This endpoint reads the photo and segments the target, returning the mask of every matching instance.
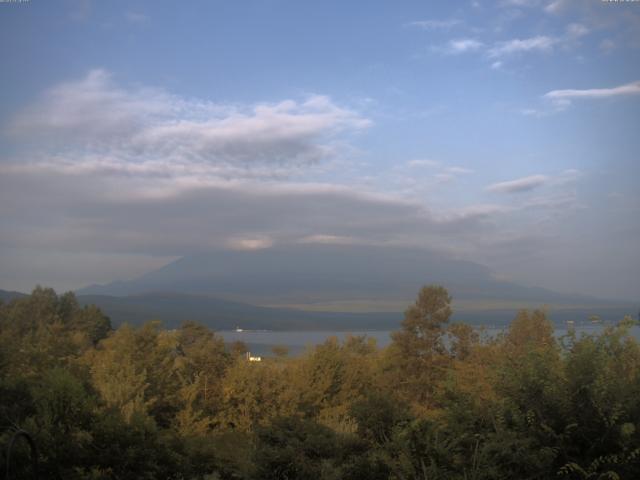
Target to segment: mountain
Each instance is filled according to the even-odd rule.
[[[603,320],[614,321],[636,311],[638,306],[581,295],[561,293],[542,288],[525,287],[516,283],[498,280],[487,267],[472,262],[453,259],[427,250],[335,245],[300,245],[250,251],[217,251],[186,256],[136,279],[91,286],[78,291],[82,302],[98,304],[117,323],[124,321],[135,323],[152,318],[162,319],[171,326],[184,319],[198,320],[216,329],[234,328],[240,324],[243,328],[286,329],[396,329],[406,308],[424,284],[438,283],[448,288],[454,299],[454,321],[499,325],[509,322],[520,308],[547,307],[552,319],[560,323],[566,320],[585,320],[592,314],[600,315]]]
[[[150,320],[161,320],[165,328],[175,328],[186,320],[196,321],[216,330],[229,330],[237,327],[254,330],[266,329],[271,330],[314,330],[333,329],[342,330],[346,324],[351,330],[370,329],[368,330],[396,328],[403,316],[399,313],[363,313],[317,312],[261,307],[204,296],[166,293],[148,293],[123,297],[99,295],[79,295],[78,299],[81,304],[94,304],[100,307],[111,319],[114,326],[123,323],[140,324]]]
[[[403,317],[402,311],[371,312],[308,311],[289,308],[269,308],[200,295],[152,292],[143,294],[124,296],[94,295],[77,295],[78,300],[81,305],[95,304],[109,317],[115,327],[123,323],[139,325],[150,320],[160,320],[166,328],[174,328],[187,320],[199,322],[215,330],[227,330],[239,327],[248,330],[316,330],[349,331],[392,330],[397,329]],[[627,305],[595,305],[591,306],[554,306],[549,309],[550,318],[560,325],[569,320],[583,321],[593,314],[599,315],[604,321],[611,322],[618,321],[626,314],[634,312],[634,307]],[[511,321],[522,304],[503,308],[454,308],[453,321],[496,326],[505,325]],[[0,290],[0,299],[6,302],[25,297],[24,293]]]
[[[577,305],[603,303],[592,297],[559,293],[542,288],[525,287],[512,282],[498,280],[487,267],[472,262],[452,259],[428,250],[365,246],[325,245],[299,245],[250,251],[219,251],[187,256],[133,280],[116,282],[105,285],[95,285],[79,290],[78,294],[93,294],[123,296],[154,292],[169,292],[211,296],[256,304],[279,305],[310,305],[334,302],[386,301],[404,305],[413,300],[420,287],[426,284],[437,283],[447,287],[456,301],[488,305],[507,301],[523,303]]]
[[[321,330],[355,331],[372,330],[397,330],[403,317],[403,312],[331,312],[262,307],[197,295],[157,293],[148,293],[123,297],[95,295],[81,295],[77,298],[82,305],[94,304],[101,308],[111,319],[114,327],[126,322],[136,325],[152,320],[160,320],[166,328],[176,328],[185,320],[197,321],[215,330],[229,330],[238,327],[248,330]],[[579,307],[553,307],[549,309],[550,318],[560,325],[569,320],[585,321],[593,314],[600,316],[603,321],[616,322],[632,311],[629,306],[583,306]],[[520,307],[511,308],[454,310],[452,321],[495,326],[506,325],[513,319]]]
[[[21,292],[1,290],[0,288],[0,301],[6,303],[7,303],[15,299],[24,297],[27,295]]]

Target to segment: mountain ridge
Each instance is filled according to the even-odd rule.
[[[432,283],[445,285],[456,300],[510,300],[560,304],[593,303],[615,304],[620,302],[576,294],[564,294],[540,287],[526,287],[510,281],[497,280],[488,267],[469,261],[449,258],[425,249],[401,249],[388,247],[319,245],[298,245],[292,247],[245,251],[215,251],[186,256],[129,281],[117,281],[102,285],[93,285],[77,290],[77,294],[100,294],[118,296],[163,291],[212,296],[255,304],[302,303],[373,298],[403,300],[414,297],[421,286]]]
[[[312,311],[289,308],[264,307],[205,296],[174,293],[154,292],[123,297],[102,295],[76,295],[80,305],[96,305],[110,318],[114,327],[127,323],[137,326],[152,320],[159,320],[167,328],[176,328],[185,321],[195,321],[216,330],[230,330],[240,327],[246,330],[353,331],[392,330],[399,328],[403,315],[402,311],[367,312]],[[553,308],[548,309],[550,319],[559,325],[568,320],[587,321],[590,315],[599,315],[603,321],[614,322],[635,311],[631,305]],[[506,326],[522,307],[459,310],[454,303],[452,321],[484,326]],[[0,299],[7,301],[24,298],[27,294],[0,290]]]

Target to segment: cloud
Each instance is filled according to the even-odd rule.
[[[545,108],[526,108],[519,111],[524,115],[539,117],[544,117],[552,114],[559,113],[568,108],[574,100],[578,100],[582,99],[589,100],[593,100],[623,96],[640,95],[640,81],[637,81],[609,88],[569,89],[559,90],[552,90],[542,95],[542,99],[551,103]]]
[[[476,39],[470,38],[462,38],[460,39],[456,39],[449,41],[445,46],[434,47],[434,50],[439,52],[445,54],[455,55],[465,53],[478,51],[485,47],[483,43]]]
[[[0,159],[0,262],[5,268],[9,254],[21,257],[21,271],[0,268],[6,285],[13,278],[46,278],[56,277],[41,270],[45,258],[65,258],[67,287],[136,275],[171,258],[212,249],[257,249],[308,243],[359,244],[430,248],[471,258],[492,245],[519,214],[534,215],[535,205],[472,204],[453,207],[424,200],[431,195],[381,194],[358,182],[362,170],[344,174],[344,152],[350,152],[350,136],[370,126],[370,120],[325,96],[247,105],[227,105],[174,95],[158,88],[119,86],[107,72],[97,70],[79,80],[55,86],[10,121],[7,134],[15,153]],[[465,165],[450,165],[422,158],[401,165],[402,173],[427,189],[441,189],[437,182],[472,173]],[[343,183],[313,175],[337,166]],[[100,269],[113,258],[118,267]],[[389,177],[382,188],[388,190]]]
[[[552,37],[546,36],[538,36],[524,39],[514,39],[502,42],[500,42],[488,50],[488,55],[490,58],[494,58],[518,53],[536,51],[550,51],[558,42],[558,40]]]
[[[565,9],[569,3],[565,0],[554,0],[548,4],[544,7],[544,11],[550,14],[555,14],[559,13]]]
[[[256,237],[252,237],[230,238],[227,243],[229,247],[233,250],[257,250],[266,249],[272,247],[273,243],[272,239],[266,236],[260,236]]]
[[[491,45],[487,45],[476,39],[468,38],[452,40],[447,44],[434,49],[446,54],[457,54],[471,52],[480,52],[491,61],[491,68],[498,69],[503,66],[503,58],[531,52],[545,53],[550,52],[559,47],[567,48],[575,44],[582,37],[590,33],[590,29],[581,23],[571,23],[566,26],[564,34],[557,36],[541,35],[525,38],[516,38],[495,42]]]
[[[473,173],[474,171],[470,169],[463,167],[455,166],[451,166],[453,167],[448,167],[445,169],[447,173],[449,173],[453,175],[464,175]]]
[[[475,218],[475,219],[482,218],[489,218],[495,215],[509,212],[514,210],[514,207],[494,204],[476,204],[457,209],[450,213],[450,218],[466,219]]]
[[[584,25],[579,23],[570,23],[566,29],[566,33],[567,37],[572,38],[576,38],[584,36],[590,33],[590,29]]]
[[[213,248],[256,249],[305,241],[348,241],[382,244],[394,243],[449,246],[454,233],[459,241],[485,221],[485,217],[463,216],[450,217],[435,213],[421,203],[341,184],[313,183],[308,180],[349,149],[346,135],[366,129],[372,122],[350,109],[336,104],[327,96],[313,95],[303,99],[248,105],[227,105],[173,95],[159,88],[119,86],[108,72],[94,69],[81,79],[54,86],[10,121],[6,132],[18,160],[0,160],[0,214],[8,227],[0,232],[2,247],[108,255],[153,255],[165,258]],[[462,167],[454,167],[448,175],[464,174]]]
[[[393,181],[402,187],[405,192],[409,192],[416,193],[420,191],[427,191],[435,185],[443,185],[453,183],[458,177],[475,172],[468,168],[460,166],[447,166],[438,161],[427,159],[417,159],[407,162],[406,166],[398,166],[393,170],[399,174],[393,178]]]
[[[440,166],[440,162],[434,160],[426,159],[415,159],[410,161],[409,161],[407,165],[412,168],[427,167],[431,168],[435,168]]]
[[[33,169],[29,170],[3,170],[0,175],[0,212],[4,225],[12,225],[0,231],[0,243],[5,248],[27,248],[71,252],[173,256],[215,248],[254,249],[300,242],[350,240],[372,244],[400,244],[448,248],[455,244],[465,249],[488,218],[486,211],[433,211],[419,202],[336,184],[250,181],[246,180],[212,180],[196,182],[190,178],[152,179],[142,176],[100,175],[88,172],[75,173]]]
[[[121,255],[156,255],[165,258],[213,248],[254,249],[303,242],[361,242],[377,244],[405,244],[449,248],[457,243],[464,250],[489,218],[476,212],[433,211],[418,201],[373,192],[365,188],[309,181],[313,173],[344,147],[348,149],[345,135],[367,128],[371,122],[353,110],[336,104],[329,97],[316,95],[303,99],[250,105],[225,105],[173,95],[163,90],[141,86],[122,87],[104,70],[93,70],[80,80],[55,85],[11,120],[7,132],[18,152],[16,161],[0,161],[0,213],[11,228],[0,231],[0,244],[6,247]],[[453,177],[470,173],[464,166],[443,167],[437,162],[424,159],[410,162],[410,167],[433,166],[437,174]]]
[[[429,19],[431,20],[412,21],[404,25],[410,27],[414,27],[426,30],[447,30],[455,26],[459,25],[463,23],[460,19],[453,19],[439,20]]]
[[[500,5],[507,7],[533,7],[539,5],[540,1],[541,0],[502,0]]]
[[[547,183],[548,177],[541,175],[534,175],[525,177],[513,180],[495,183],[486,187],[486,191],[497,193],[519,193],[533,190]]]
[[[113,157],[125,158],[134,162],[156,159],[202,162],[222,166],[313,163],[333,155],[336,147],[333,141],[341,134],[365,129],[372,123],[351,110],[337,105],[327,96],[313,95],[301,101],[287,100],[276,103],[262,103],[246,106],[222,105],[207,101],[188,99],[153,88],[121,88],[114,83],[110,74],[103,70],[92,70],[81,80],[61,84],[49,90],[34,104],[22,111],[9,126],[8,133],[19,140],[36,136],[47,151],[72,151],[76,154],[101,152]]]
[[[564,107],[569,105],[573,99],[598,99],[622,96],[636,95],[640,94],[640,81],[636,81],[630,83],[610,88],[582,89],[567,89],[550,91],[543,95],[543,98],[549,100],[559,107]]]
[[[362,241],[363,240],[358,241],[352,237],[339,236],[335,235],[319,234],[315,234],[300,239],[299,242],[304,244],[308,243],[315,244],[326,244],[347,245],[361,243],[367,243]]]
[[[531,52],[550,52],[555,48],[561,46],[568,46],[575,42],[581,37],[586,35],[591,31],[586,26],[580,23],[571,23],[566,26],[564,34],[559,36],[539,35],[527,38],[515,38],[495,43],[487,52],[488,58],[497,58]]]
[[[620,96],[628,96],[640,94],[640,81],[636,81],[630,83],[610,88],[582,89],[567,89],[553,90],[546,93],[540,97],[548,102],[547,107],[521,109],[520,113],[526,116],[544,117],[550,115],[559,113],[565,110],[571,105],[574,100],[585,99],[599,99],[610,98]]]

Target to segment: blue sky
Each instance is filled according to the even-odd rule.
[[[638,190],[640,138],[640,2],[524,0],[446,2],[244,1],[141,2],[47,1],[0,3],[0,146],[0,288],[29,290],[38,281],[62,289],[136,276],[180,256],[212,248],[261,248],[305,242],[421,246],[490,266],[502,278],[564,291],[624,298],[640,296],[640,195]]]

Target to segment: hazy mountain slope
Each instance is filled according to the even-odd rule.
[[[101,308],[110,318],[114,327],[126,322],[136,325],[152,320],[160,320],[166,328],[173,328],[188,320],[200,322],[215,330],[233,329],[239,326],[244,329],[289,330],[333,330],[348,331],[397,329],[403,317],[402,311],[357,313],[341,312],[316,312],[279,308],[269,308],[198,295],[163,293],[147,293],[133,296],[78,295],[78,300],[82,305],[94,304]],[[550,318],[561,326],[566,320],[586,321],[590,315],[599,315],[603,321],[614,322],[619,320],[626,314],[634,314],[638,310],[632,305],[602,305],[577,307],[550,307],[549,312]],[[452,321],[488,325],[505,325],[512,320],[520,307],[493,309],[458,309],[454,307]],[[0,291],[0,299],[7,302],[27,295],[25,293]]]
[[[26,296],[26,294],[20,292],[1,290],[0,288],[0,301],[5,302],[5,303],[17,298],[20,298]]]
[[[239,326],[244,329],[316,330],[327,329],[381,329],[396,328],[402,317],[402,313],[353,313],[309,312],[286,309],[267,308],[201,296],[178,294],[149,293],[140,295],[121,297],[98,295],[79,295],[78,300],[83,304],[94,304],[100,307],[111,319],[114,326],[123,323],[140,324],[149,320],[161,320],[166,327],[171,328],[177,327],[185,320],[197,321],[217,330],[233,329]]]
[[[150,293],[139,295],[121,297],[94,295],[83,295],[78,297],[81,304],[96,304],[110,317],[114,326],[127,322],[138,325],[150,320],[161,320],[166,328],[178,327],[184,320],[192,320],[206,325],[215,330],[226,330],[238,327],[245,329],[290,330],[336,330],[347,331],[370,330],[397,330],[403,317],[403,312],[381,312],[359,313],[331,312],[313,312],[290,309],[268,308],[196,295]],[[605,321],[618,321],[626,314],[633,313],[629,306],[610,306],[612,307],[551,308],[549,312],[550,318],[561,326],[566,320],[586,321],[590,315],[597,314]],[[452,321],[488,325],[507,325],[517,313],[518,307],[502,309],[466,311],[454,311]]]
[[[457,300],[513,300],[546,303],[580,304],[592,303],[596,300],[587,296],[561,294],[541,288],[527,288],[514,283],[496,280],[488,268],[471,262],[450,259],[426,250],[377,247],[322,245],[301,245],[252,251],[221,251],[184,257],[164,267],[130,281],[91,286],[77,291],[82,294],[128,295],[154,291],[161,291],[208,295],[256,303],[297,303],[379,298],[386,299],[413,299],[422,284],[437,283],[446,286]]]

